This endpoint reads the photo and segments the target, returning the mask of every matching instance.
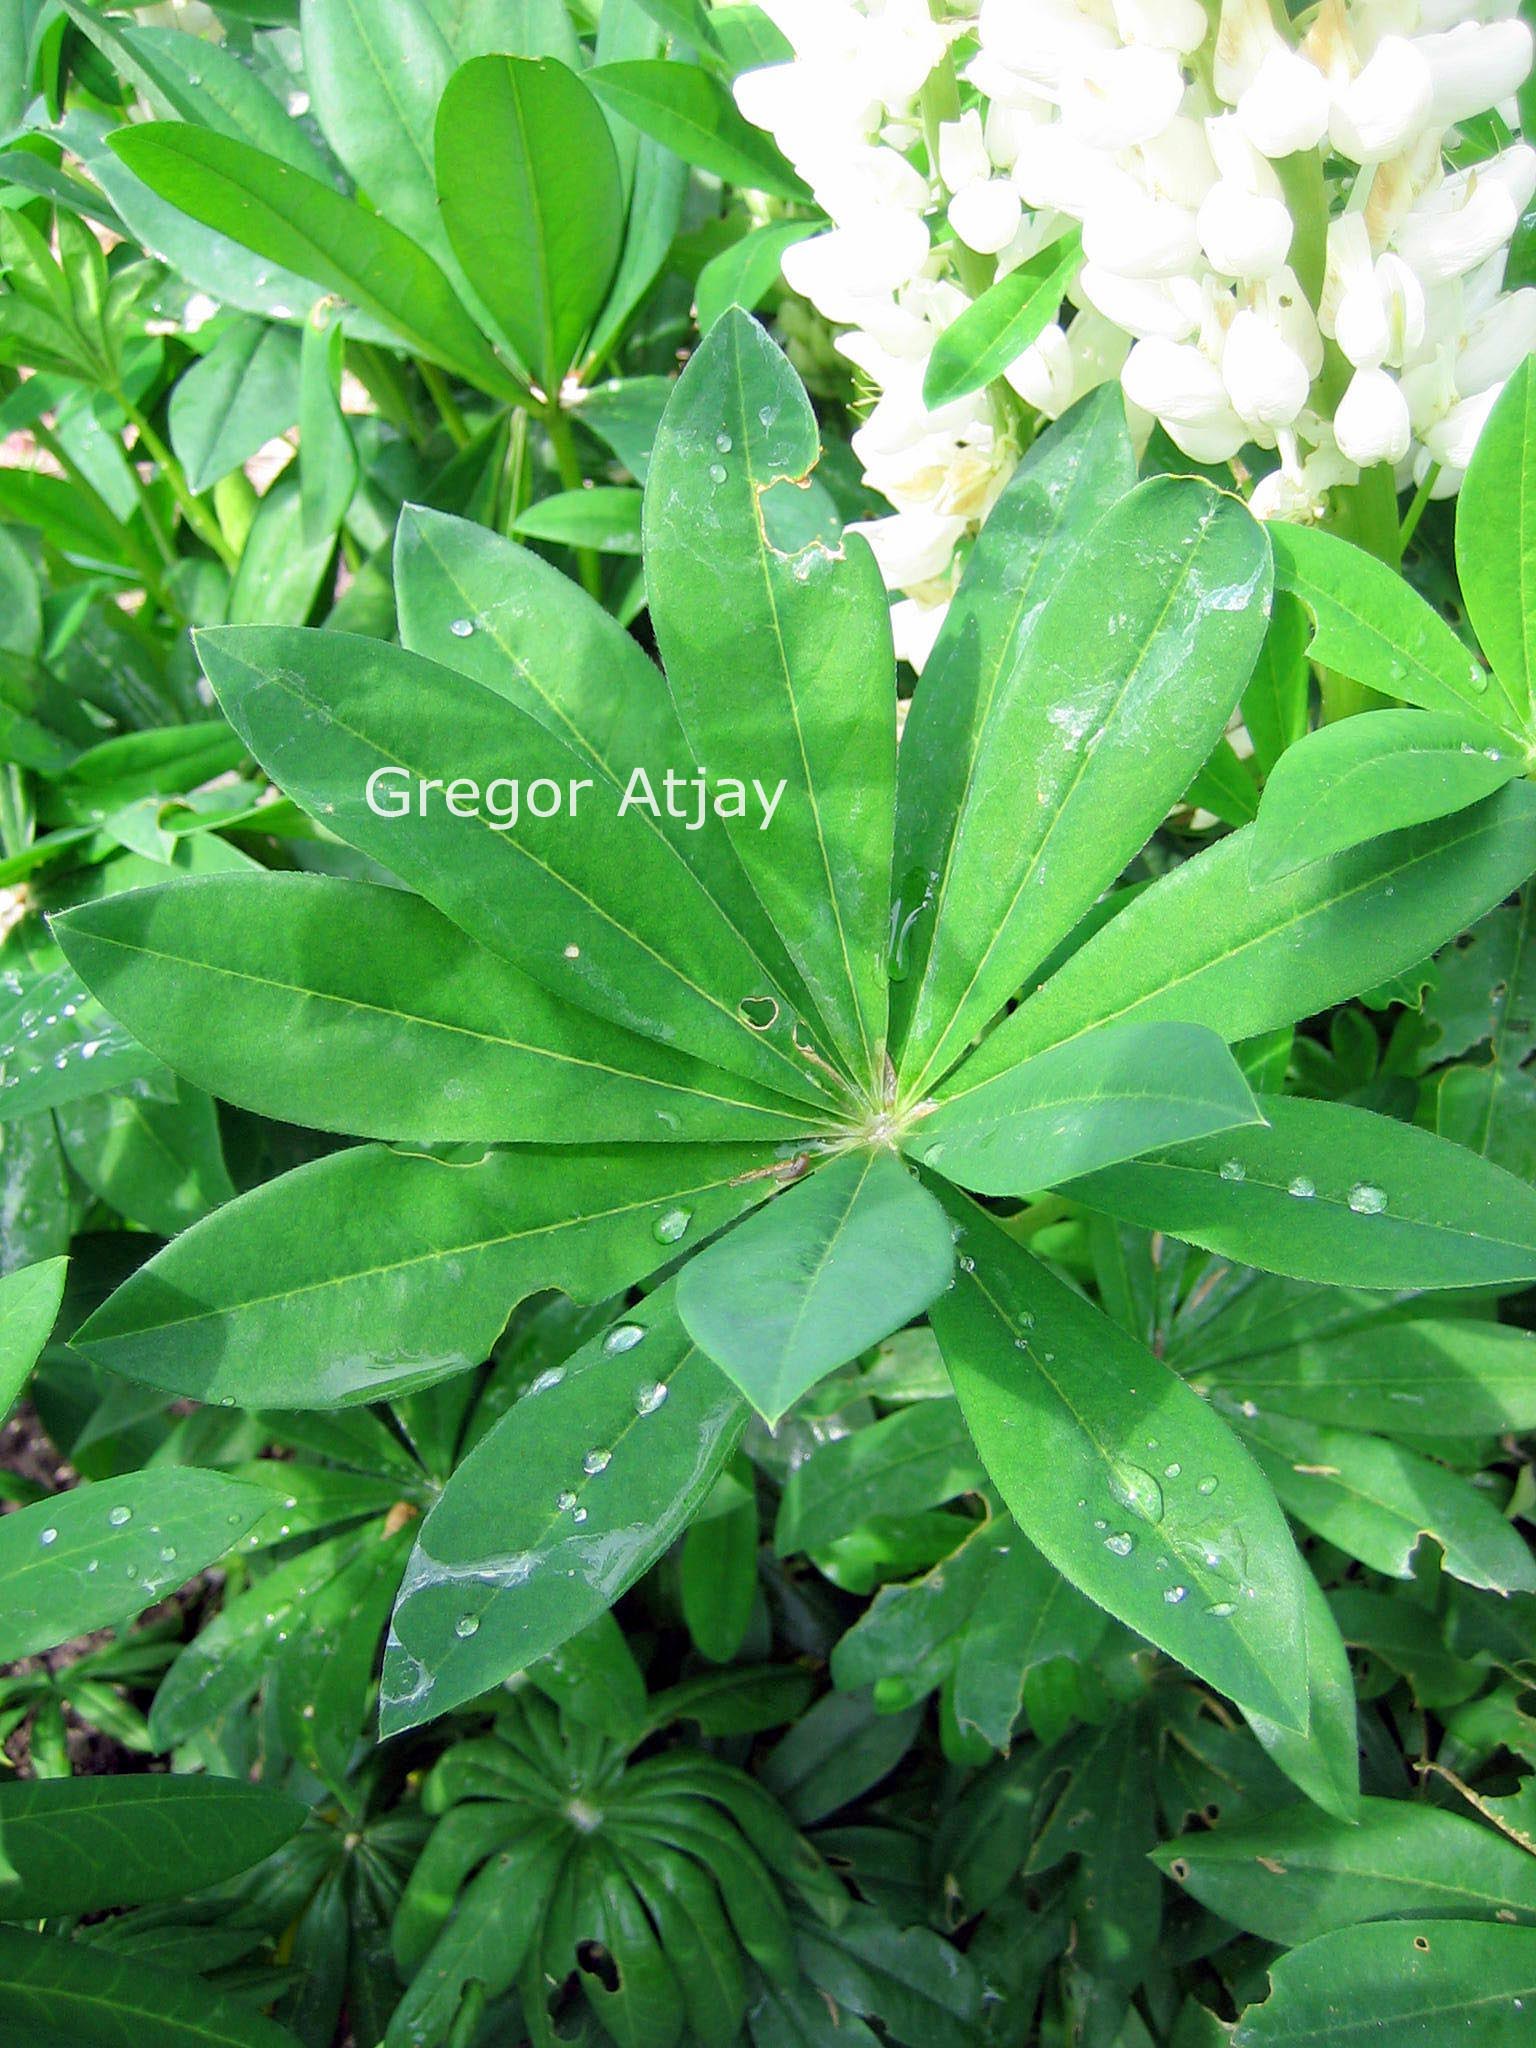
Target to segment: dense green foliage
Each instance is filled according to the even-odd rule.
[[[1536,1317],[1534,365],[1493,409],[1458,504],[1429,507],[1404,570],[1328,527],[1260,525],[1241,498],[1250,466],[1198,475],[1103,385],[1049,425],[1031,418],[920,677],[898,664],[849,433],[860,403],[777,266],[820,222],[806,187],[729,92],[782,43],[755,7],[674,0],[227,0],[182,27],[77,0],[18,0],[0,24],[0,431],[30,438],[0,485],[0,1407],[13,1412],[0,1486],[0,2040],[25,2048],[1187,2048],[1519,2042],[1536,2014]],[[949,328],[927,371],[930,405],[987,386],[1055,311],[1081,255],[1074,234],[1010,273]]]

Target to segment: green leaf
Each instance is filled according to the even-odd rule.
[[[557,1144],[804,1136],[808,1113],[676,1052],[575,1010],[472,941],[427,904],[401,891],[326,877],[266,874],[216,876],[108,897],[60,917],[54,929],[77,971],[115,1015],[147,1033],[153,1050],[212,1094],[280,1120],[370,1137],[446,1141],[522,1139]]]
[[[959,1094],[952,1107],[941,1088],[937,1107],[910,1131],[903,1149],[959,1185],[980,1193],[1022,1195],[1167,1144],[1262,1121],[1261,1114],[1233,1058],[1218,1035],[1198,1025],[1126,1023],[1089,1033],[1023,1062],[974,1089],[965,1089],[965,1066],[958,1075]]]
[[[551,1286],[590,1303],[608,1298],[751,1206],[770,1186],[759,1175],[763,1149],[683,1146],[492,1152],[474,1164],[457,1165],[369,1146],[336,1154],[261,1185],[182,1234],[135,1273],[76,1333],[74,1344],[107,1368],[181,1396],[260,1407],[323,1407],[373,1400],[427,1384],[484,1360],[517,1301]]]
[[[1411,1578],[1421,1536],[1428,1535],[1444,1553],[1444,1570],[1467,1584],[1503,1593],[1536,1591],[1536,1564],[1526,1543],[1489,1498],[1460,1476],[1388,1439],[1260,1414],[1239,1424],[1284,1505],[1295,1518],[1371,1568],[1399,1578]]]
[[[0,1784],[0,1828],[21,1888],[4,1896],[5,1917],[20,1920],[79,1914],[179,1897],[225,1880],[261,1861],[296,1833],[307,1817],[307,1808],[280,1791],[228,1778],[131,1776]]]
[[[1458,575],[1471,624],[1521,727],[1530,720],[1536,659],[1536,368],[1528,357],[1511,378],[1481,434],[1458,499],[1455,541]]]
[[[1228,1825],[1162,1845],[1153,1860],[1211,1910],[1266,1940],[1293,1947],[1336,1929],[1388,1918],[1498,1919],[1536,1925],[1536,1859],[1487,1826],[1413,1800],[1372,1798],[1360,1802],[1357,1824],[1350,1827],[1304,1806]]]
[[[68,1264],[67,1258],[61,1257],[26,1266],[0,1277],[0,1422],[5,1416],[24,1386],[58,1316]]]
[[[926,1926],[899,1929],[879,1911],[855,1903],[836,1929],[802,1927],[796,1940],[802,1966],[813,1985],[847,2011],[882,2020],[892,2038],[923,2043],[925,2048],[977,2048],[983,2037],[982,2015],[986,2002],[982,1975],[975,1965]]]
[[[739,115],[727,87],[696,65],[675,60],[651,59],[598,65],[586,75],[592,89],[604,105],[686,161],[735,186],[789,200],[811,201],[812,194],[786,163],[773,141]]]
[[[860,1798],[892,1773],[917,1740],[922,1716],[920,1707],[892,1714],[877,1713],[867,1693],[830,1692],[802,1715],[762,1761],[760,1777],[795,1821],[808,1826]]]
[[[558,401],[561,384],[601,306],[619,259],[625,217],[620,172],[606,123],[584,80],[556,60],[493,55],[475,59],[453,74],[443,94],[436,121],[437,185],[443,223],[470,285],[548,397]]]
[[[1348,1649],[1328,1601],[1310,1571],[1305,1574],[1306,1664],[1310,1716],[1304,1735],[1250,1710],[1246,1716],[1253,1733],[1275,1764],[1320,1808],[1344,1822],[1352,1822],[1360,1805],[1360,1738],[1356,1697]]]
[[[1073,1183],[1070,1192],[1091,1207],[1186,1239],[1240,1263],[1330,1285],[1415,1289],[1491,1285],[1536,1279],[1536,1191],[1478,1155],[1412,1125],[1341,1103],[1262,1095],[1257,1099],[1267,1123],[1103,1170]]]
[[[678,1306],[684,1325],[703,1351],[720,1365],[766,1420],[775,1424],[805,1391],[832,1370],[919,1313],[945,1287],[953,1267],[950,1234],[942,1212],[888,1151],[851,1152],[788,1190],[754,1218],[691,1261],[679,1279]]]
[[[200,494],[248,461],[258,450],[296,423],[299,406],[299,342],[289,331],[244,318],[228,325],[205,356],[175,384],[168,410],[171,443],[192,492]]]
[[[1265,533],[1238,502],[1188,478],[1151,480],[1110,508],[1087,537],[1018,644],[1014,665],[992,699],[943,866],[930,880],[936,935],[914,994],[901,1067],[904,1087],[913,1095],[926,1094],[1138,852],[1218,741],[1262,644],[1269,603],[1269,564]],[[1019,761],[1030,761],[1037,800],[1020,810]]]
[[[496,51],[527,57],[554,54],[575,58],[574,42],[560,8],[511,0],[421,0],[402,6],[384,0],[309,0],[302,12],[304,73],[321,127],[354,179],[391,222],[438,255],[446,249],[433,172],[433,123],[454,66]]]
[[[590,547],[602,552],[624,555],[640,555],[642,493],[630,487],[598,486],[557,493],[536,502],[519,516],[513,529],[519,536],[570,547]]]
[[[1003,374],[1054,320],[1082,262],[1081,232],[1074,229],[1010,271],[980,294],[940,335],[929,359],[922,386],[923,404],[931,411],[985,387]]]
[[[820,1445],[791,1469],[784,1488],[775,1531],[775,1548],[781,1556],[819,1549],[873,1515],[909,1516],[978,1488],[983,1476],[966,1424],[953,1401],[922,1401],[870,1425]]]
[[[753,228],[704,265],[699,274],[695,294],[699,331],[705,334],[732,305],[753,313],[778,283],[784,250],[820,230],[820,221],[786,221]]]
[[[296,2037],[235,1999],[223,1996],[195,1976],[154,1966],[89,1944],[0,1926],[0,1999],[12,2028],[21,2030],[15,2048],[50,2048],[66,2040],[72,2048],[122,2048],[129,2040],[144,2048],[298,2048]]]
[[[435,263],[387,221],[315,179],[230,138],[178,123],[150,123],[119,130],[110,140],[115,154],[155,193],[205,225],[348,300],[375,317],[419,353],[499,397],[517,399],[522,388],[497,359]]]
[[[1343,720],[1312,732],[1282,754],[1265,787],[1250,847],[1251,872],[1265,882],[1369,839],[1460,810],[1484,798],[1523,771],[1517,748],[1487,745],[1487,727],[1460,714],[1384,710]]]
[[[235,1545],[271,1506],[268,1494],[206,1470],[163,1467],[77,1488],[0,1518],[0,1580],[5,1596],[0,1615],[0,1664],[50,1649],[88,1631],[123,1623],[187,1581]]]
[[[1232,2039],[1232,2048],[1354,2048],[1354,2044],[1397,2037],[1420,2048],[1519,2048],[1530,2032],[1527,2011],[1536,2007],[1536,1930],[1455,1920],[1379,1922],[1322,1935],[1270,1965],[1271,1993],[1265,2004],[1247,2007]]]
[[[199,653],[226,714],[277,783],[342,837],[383,863],[475,938],[567,1001],[800,1098],[824,1096],[809,1064],[792,1042],[793,1008],[712,892],[663,835],[651,829],[640,795],[629,810],[611,780],[586,791],[591,760],[523,709],[468,678],[383,643],[335,633],[226,629],[199,635]],[[562,810],[540,819],[521,799],[537,780],[555,784]],[[479,790],[470,816],[462,790],[454,813],[446,801],[446,785],[470,782]],[[504,785],[510,762],[519,784],[515,824],[497,823],[513,802]],[[408,809],[403,816],[369,803],[370,777],[389,770],[375,802]],[[659,789],[669,762],[652,760],[647,781]]]
[[[139,1080],[109,1094],[98,1094],[55,1110],[64,1156],[83,1183],[130,1223],[169,1237],[236,1194],[223,1158],[216,1107],[204,1093],[174,1081],[168,1089]]]
[[[422,1527],[397,1603],[382,1680],[381,1725],[386,1735],[427,1721],[546,1655],[595,1619],[668,1547],[701,1505],[741,1432],[745,1405],[682,1328],[668,1287],[659,1291],[526,1394],[461,1463]]]
[[[339,532],[355,492],[360,468],[356,447],[339,400],[346,338],[339,322],[317,325],[314,316],[305,321],[301,342],[299,417],[300,447],[301,534],[304,550],[314,550],[333,540]]]
[[[1311,660],[1383,694],[1437,713],[1465,713],[1502,731],[1507,718],[1519,725],[1519,712],[1500,687],[1490,691],[1489,675],[1440,616],[1396,570],[1346,540],[1316,528],[1277,522],[1270,529],[1275,555],[1277,589],[1294,593],[1314,619]]]
[[[895,688],[887,599],[874,559],[862,542],[834,553],[816,541],[789,557],[775,548],[764,525],[763,493],[782,478],[807,478],[818,460],[817,427],[806,395],[782,354],[754,322],[731,310],[712,329],[686,367],[666,410],[647,480],[645,527],[649,606],[674,701],[696,759],[783,792],[767,830],[752,815],[726,821],[730,838],[844,1058],[858,1061],[858,1076],[878,1084],[883,1077],[886,995],[883,967],[895,764]]]
[[[696,1519],[684,1536],[678,1566],[680,1599],[684,1622],[696,1650],[714,1663],[727,1664],[740,1654],[750,1628],[758,1598],[758,1510],[755,1498],[751,1494],[727,1512]]]
[[[1307,1724],[1305,1574],[1279,1508],[1263,1476],[1223,1422],[1173,1373],[1044,1268],[971,1203],[946,1194],[945,1205],[962,1228],[958,1282],[929,1312],[974,1440],[989,1474],[1025,1534],[1078,1589],[1243,1706],[1303,1731]]]
[[[1436,947],[1473,924],[1526,879],[1536,818],[1536,790],[1515,782],[1474,808],[1334,856],[1272,882],[1254,883],[1247,863],[1252,830],[1236,833],[1165,875],[1121,909],[995,1031],[968,1063],[954,1096],[1038,1050],[1123,1017],[1179,1019],[1208,1026],[1233,1044],[1310,1015],[1423,961]]]
[[[1401,1320],[1395,1317],[1309,1338],[1301,1336],[1246,1355],[1221,1359],[1198,1376],[1258,1403],[1265,1411],[1316,1423],[1388,1432],[1407,1430],[1428,1437],[1500,1436],[1536,1430],[1536,1336],[1525,1330],[1471,1318]]]
[[[1008,682],[1041,604],[1064,575],[1096,520],[1136,485],[1136,465],[1120,389],[1112,382],[1089,395],[1033,442],[981,528],[910,706],[899,754],[898,804],[889,957],[894,1015],[904,1022],[932,940],[934,877],[946,867],[958,816],[998,694]]]

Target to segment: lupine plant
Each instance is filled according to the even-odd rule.
[[[0,1063],[0,2040],[62,2048],[1314,2048],[1355,2037],[1504,2048],[1536,2013],[1536,1483],[1531,505],[1536,502],[1523,9],[1421,5],[706,0],[17,0],[0,25]]]

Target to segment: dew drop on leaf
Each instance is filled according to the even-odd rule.
[[[596,1476],[606,1469],[611,1459],[611,1453],[607,1450],[599,1447],[589,1450],[584,1456],[582,1462],[583,1471],[589,1476]]]
[[[1121,1557],[1129,1556],[1136,1545],[1132,1535],[1127,1532],[1117,1532],[1105,1538],[1105,1548],[1115,1555]]]
[[[668,1390],[664,1382],[649,1382],[637,1389],[634,1399],[634,1404],[637,1414],[643,1417],[653,1414],[662,1406],[666,1399]]]
[[[653,1235],[657,1241],[666,1244],[676,1243],[686,1234],[692,1219],[692,1214],[687,1208],[675,1207],[665,1211],[653,1224]]]
[[[478,1631],[480,1625],[479,1617],[470,1613],[466,1613],[459,1616],[455,1624],[455,1634],[461,1638],[470,1638]]]
[[[1209,1605],[1206,1609],[1207,1614],[1215,1618],[1221,1619],[1230,1618],[1236,1611],[1236,1603],[1229,1601],[1219,1601]]]
[[[451,622],[449,630],[454,637],[462,639],[472,636],[474,629],[472,621],[467,618],[456,618]]]
[[[718,462],[710,464],[709,473],[711,481],[718,485],[725,482],[727,473],[724,465]]]
[[[1149,1524],[1159,1524],[1164,1514],[1164,1496],[1158,1480],[1149,1472],[1129,1461],[1114,1458],[1110,1461],[1107,1475],[1109,1489],[1117,1503]]]
[[[47,1548],[56,1542],[58,1535],[57,1529],[50,1527],[40,1533],[39,1542],[41,1547]]]
[[[1230,1159],[1222,1163],[1219,1172],[1222,1179],[1231,1182],[1242,1182],[1246,1177],[1246,1170],[1242,1162],[1236,1159]]]
[[[1289,1182],[1288,1193],[1298,1199],[1312,1199],[1316,1194],[1316,1184],[1309,1176],[1298,1175]]]
[[[1387,1209],[1387,1196],[1382,1189],[1372,1184],[1361,1182],[1352,1187],[1347,1197],[1348,1208],[1355,1213],[1362,1215],[1379,1215]]]
[[[114,1527],[121,1527],[127,1524],[132,1518],[132,1509],[121,1504],[110,1509],[107,1518],[110,1525]]]
[[[1196,1490],[1200,1495],[1208,1497],[1217,1491],[1218,1481],[1213,1475],[1199,1480]]]
[[[603,1353],[610,1356],[623,1354],[635,1348],[645,1338],[646,1330],[642,1325],[629,1323],[616,1325],[603,1340]],[[536,1384],[530,1391],[538,1390]]]
[[[722,431],[715,436],[715,446],[718,452],[723,454],[731,452],[733,445],[732,438],[729,433]]]
[[[557,1510],[562,1513],[569,1512],[577,1506],[577,1495],[569,1489],[564,1489],[558,1495],[556,1501]]]
[[[1179,1605],[1187,1598],[1188,1589],[1182,1585],[1175,1585],[1165,1589],[1163,1597],[1165,1602],[1170,1605]]]

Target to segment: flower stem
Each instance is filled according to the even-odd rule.
[[[417,366],[423,382],[432,399],[443,425],[456,447],[463,448],[469,444],[471,433],[444,374],[434,365],[424,359],[418,359]]]
[[[137,430],[139,442],[160,468],[190,528],[232,574],[238,563],[238,557],[207,507],[192,493],[178,461],[142,411],[120,391],[114,394]]]
[[[579,490],[585,482],[570,421],[556,398],[549,403],[544,417],[562,484],[568,490]],[[589,594],[600,601],[602,594],[601,566],[596,552],[589,548],[577,548],[575,552],[581,582]]]

